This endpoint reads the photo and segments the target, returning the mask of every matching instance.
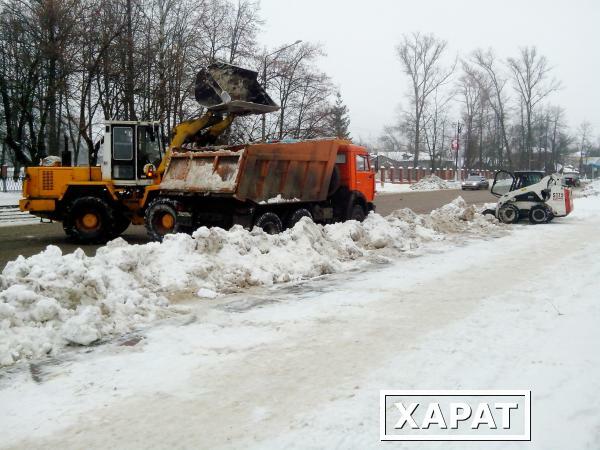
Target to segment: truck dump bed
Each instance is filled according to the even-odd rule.
[[[273,201],[321,201],[327,198],[331,175],[336,162],[338,149],[345,141],[334,139],[322,139],[287,143],[262,143],[208,150],[181,151],[173,153],[161,184],[162,190],[209,195],[230,195],[241,201],[249,200],[257,203]]]

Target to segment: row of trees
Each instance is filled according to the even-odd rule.
[[[251,0],[0,0],[0,142],[3,146],[3,155],[17,165],[37,164],[40,158],[47,155],[58,155],[65,147],[73,152],[75,161],[88,160],[96,164],[99,137],[104,120],[162,120],[167,133],[178,123],[201,113],[201,108],[193,99],[193,85],[198,68],[218,60],[255,69],[261,76],[260,81],[266,84],[271,95],[282,107],[278,113],[267,115],[266,137],[310,138],[319,135],[348,135],[347,112],[329,76],[318,69],[315,62],[324,54],[319,46],[311,43],[299,43],[275,54],[261,46],[258,40],[263,23],[257,1]],[[259,139],[262,134],[259,117],[253,117],[238,121],[226,138],[233,142]],[[261,78],[266,66],[266,80]]]
[[[448,65],[447,42],[429,34],[413,33],[404,36],[397,48],[397,54],[403,70],[409,79],[408,106],[400,115],[396,123],[385,128],[378,144],[379,149],[396,157],[411,155],[413,165],[418,166],[421,155],[426,154],[433,170],[443,161],[452,160],[451,141],[459,138],[465,166],[476,168],[542,169],[552,171],[578,143],[577,149],[585,147],[584,154],[596,154],[600,149],[592,145],[590,124],[585,123],[574,133],[568,129],[564,107],[550,103],[551,94],[562,88],[560,82],[553,78],[550,62],[533,47],[521,48],[517,56],[502,60],[491,50],[477,49],[464,58],[456,58]]]

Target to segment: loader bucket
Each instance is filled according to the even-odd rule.
[[[240,115],[261,114],[275,111],[280,108],[269,96],[257,80],[257,72],[224,63],[215,63],[202,70],[197,74],[195,88],[195,99],[210,111]]]

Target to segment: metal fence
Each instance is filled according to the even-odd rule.
[[[17,192],[22,191],[24,177],[12,178],[14,177],[0,177],[0,192]]]

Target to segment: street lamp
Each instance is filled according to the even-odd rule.
[[[289,48],[302,42],[302,40],[297,40],[293,43],[285,46],[275,51],[264,56],[263,65],[263,87],[266,93],[267,85],[267,59],[271,56],[275,55]],[[266,117],[264,113],[262,115],[262,141],[266,141]]]

